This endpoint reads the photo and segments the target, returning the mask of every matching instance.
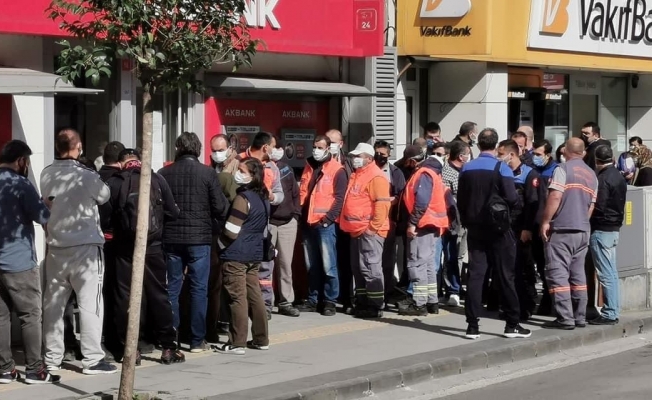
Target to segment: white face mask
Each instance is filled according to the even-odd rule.
[[[234,175],[234,179],[236,183],[237,184],[241,186],[245,185],[251,182],[252,180],[251,176],[245,174],[238,170]]]
[[[326,149],[313,148],[312,154],[315,160],[317,161],[321,161],[325,159],[327,157],[328,153]]]
[[[339,155],[340,149],[340,144],[338,143],[331,143],[329,149],[331,154],[334,155]]]
[[[463,163],[467,163],[470,159],[470,154],[465,154],[467,155],[462,155],[461,162]]]
[[[281,148],[276,148],[272,150],[271,156],[271,160],[274,161],[278,161],[282,159],[285,153],[283,149]]]
[[[219,164],[221,164],[225,162],[228,157],[228,150],[223,150],[225,151],[216,151],[212,152],[211,157],[213,161]]]
[[[354,169],[358,169],[363,167],[365,166],[364,161],[364,159],[360,157],[355,157],[352,162]]]

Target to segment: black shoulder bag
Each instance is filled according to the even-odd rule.
[[[499,160],[494,168],[493,181],[494,189],[489,196],[486,204],[488,216],[488,221],[496,233],[503,234],[509,231],[511,227],[510,210],[507,203],[500,194],[500,181],[502,177],[500,173],[501,163]]]
[[[276,250],[272,239],[272,235],[269,229],[269,212],[264,200],[262,201],[266,216],[267,223],[263,235],[264,235],[263,244],[263,262],[269,262],[274,261],[276,254]]]

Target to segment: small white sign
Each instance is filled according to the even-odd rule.
[[[420,16],[422,18],[460,18],[466,15],[471,9],[471,0],[422,0]],[[415,1],[417,0],[410,0]]]
[[[260,131],[260,127],[258,126],[227,126],[226,129],[226,134],[230,134],[251,133],[252,134],[258,133]]]
[[[301,140],[312,141],[314,140],[314,136],[313,134],[295,133],[286,133],[285,136],[285,140]]]

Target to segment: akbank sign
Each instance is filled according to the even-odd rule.
[[[652,0],[533,0],[529,24],[528,47],[533,48],[566,51],[652,58]]]

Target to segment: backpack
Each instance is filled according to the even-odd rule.
[[[494,174],[493,178],[494,184],[494,191],[493,189],[486,203],[486,209],[489,221],[494,233],[501,234],[508,232],[511,228],[511,219],[509,206],[500,194],[499,186],[501,177],[500,172],[502,162],[498,161],[494,169]]]
[[[127,173],[122,175],[123,181],[119,192],[118,201],[118,207],[120,231],[135,239],[137,227],[138,206],[140,179],[140,173],[136,170],[129,170]],[[163,225],[165,216],[164,212],[161,188],[154,174],[152,174],[150,196],[150,202],[148,232],[148,241],[162,237]]]

